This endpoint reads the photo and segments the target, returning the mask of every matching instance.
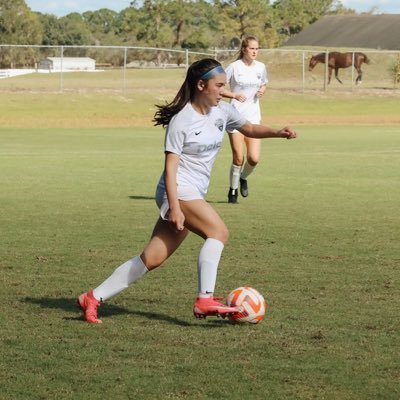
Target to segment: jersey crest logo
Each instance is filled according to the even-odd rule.
[[[217,119],[215,122],[215,126],[222,132],[224,128],[224,121],[221,119]]]

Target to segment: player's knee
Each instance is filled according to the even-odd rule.
[[[225,225],[219,228],[218,231],[213,237],[221,241],[224,245],[228,242],[229,236],[229,231],[228,229]]]
[[[148,254],[144,251],[140,256],[144,264],[149,271],[158,267],[163,263],[164,259],[164,258],[159,255],[155,254]]]
[[[233,164],[239,166],[243,165],[244,159],[243,155],[235,154],[233,154]]]
[[[247,162],[253,167],[254,167],[258,164],[259,160],[259,156],[250,155],[247,159]]]

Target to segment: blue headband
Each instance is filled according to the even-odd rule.
[[[216,75],[221,73],[225,73],[225,71],[223,67],[222,66],[218,66],[210,70],[204,74],[199,78],[202,80],[206,80],[211,78]]]

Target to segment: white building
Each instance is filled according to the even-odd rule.
[[[96,62],[94,59],[87,57],[49,57],[40,61],[39,65],[39,69],[42,69],[52,71],[88,71],[94,71]]]

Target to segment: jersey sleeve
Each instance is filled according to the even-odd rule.
[[[223,108],[226,113],[227,116],[226,129],[229,133],[230,132],[243,126],[247,121],[247,119],[238,111],[231,104],[227,103],[224,102]]]
[[[185,134],[183,130],[179,129],[175,121],[171,121],[166,130],[164,146],[164,151],[176,154],[181,155],[183,149]]]

